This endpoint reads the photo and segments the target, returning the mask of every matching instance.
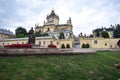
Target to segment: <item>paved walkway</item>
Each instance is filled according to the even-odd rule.
[[[92,54],[96,53],[96,50],[92,49],[89,49],[85,48],[87,49],[77,48],[73,48],[73,50],[69,51],[67,51],[67,53],[78,54]]]
[[[0,50],[0,56],[16,55],[57,55],[61,54],[59,55],[63,54],[66,55],[71,54],[69,55],[74,54],[94,54],[98,51],[114,51],[120,53],[120,49],[98,49],[84,48],[78,48],[64,49],[49,48],[33,48],[35,49],[31,48],[26,49],[22,48],[24,49],[18,49],[14,48],[10,49],[2,48]]]
[[[72,49],[74,50],[69,52],[78,53],[96,53],[98,51],[113,51],[120,52],[120,49],[98,49],[86,48],[74,48]]]

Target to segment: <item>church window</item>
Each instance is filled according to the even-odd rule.
[[[57,45],[59,45],[59,42],[57,42]]]
[[[52,44],[52,41],[50,41],[50,44]]]
[[[94,44],[97,44],[99,42],[96,40],[95,39]]]
[[[49,32],[49,27],[48,30]]]
[[[4,42],[3,45],[4,47]]]
[[[39,41],[39,45],[41,45],[41,41]]]
[[[107,46],[107,43],[105,43],[105,46]]]
[[[43,41],[43,45],[45,45],[45,41]]]

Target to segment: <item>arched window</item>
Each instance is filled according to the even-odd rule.
[[[98,44],[98,41],[96,40],[95,39],[94,44]]]
[[[50,30],[48,27],[48,32]]]
[[[70,48],[70,45],[68,44],[67,43],[66,48]]]
[[[41,41],[39,41],[39,45],[41,45]]]
[[[43,45],[45,45],[45,41],[43,41]]]
[[[120,39],[117,43],[117,44],[120,49]]]

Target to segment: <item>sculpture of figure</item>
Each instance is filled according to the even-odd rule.
[[[28,33],[29,39],[28,40],[28,44],[35,44],[35,37],[33,28],[32,26],[31,31],[30,29]]]

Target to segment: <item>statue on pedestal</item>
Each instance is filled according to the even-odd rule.
[[[28,33],[29,39],[28,40],[28,44],[35,44],[35,36],[34,31],[32,26],[31,31],[30,29]]]

